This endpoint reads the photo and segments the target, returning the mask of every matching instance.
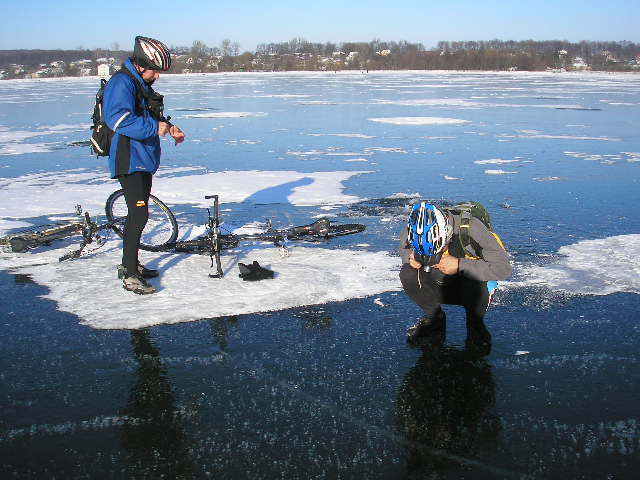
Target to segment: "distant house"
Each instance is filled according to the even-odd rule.
[[[102,78],[106,78],[110,77],[111,73],[111,65],[106,63],[100,63],[97,68],[97,72],[98,76]]]
[[[359,54],[359,52],[355,51],[351,51],[346,57],[345,62],[348,64],[356,60]]]
[[[586,63],[582,57],[575,57],[573,62],[572,67],[575,70],[587,70],[591,67]]]
[[[79,72],[81,76],[89,76],[93,73],[92,72],[91,68],[86,68],[84,67],[79,69]]]

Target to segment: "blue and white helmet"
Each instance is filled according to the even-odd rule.
[[[421,202],[412,206],[408,221],[408,239],[417,254],[429,257],[442,253],[447,246],[451,239],[453,231],[451,223],[447,214],[434,205],[426,202]]]

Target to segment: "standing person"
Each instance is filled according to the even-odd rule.
[[[413,206],[407,226],[401,233],[400,252],[403,262],[400,278],[404,291],[423,311],[425,315],[407,330],[407,340],[411,345],[438,344],[444,341],[446,330],[446,316],[440,305],[445,304],[461,305],[466,309],[467,347],[487,355],[491,348],[491,336],[484,323],[484,317],[491,297],[487,283],[505,279],[513,272],[507,253],[500,238],[479,219],[465,212],[448,211],[427,202],[422,202]]]
[[[109,154],[109,163],[111,178],[117,178],[123,188],[128,211],[123,240],[122,265],[119,269],[119,275],[123,280],[124,289],[137,294],[153,294],[157,290],[145,280],[158,276],[158,272],[144,267],[138,260],[140,238],[148,219],[148,205],[153,175],[159,167],[161,152],[159,137],[169,133],[177,144],[184,141],[185,135],[178,127],[169,123],[162,114],[162,97],[154,92],[151,86],[159,77],[161,73],[170,69],[171,59],[168,48],[160,41],[148,37],[136,36],[133,57],[126,60],[120,71],[113,75],[105,88],[103,102],[105,123],[113,133]]]

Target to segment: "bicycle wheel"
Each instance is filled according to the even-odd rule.
[[[140,244],[141,249],[149,251],[161,251],[176,241],[178,234],[178,226],[175,217],[169,208],[159,199],[153,195],[150,195],[148,204],[149,218],[147,223],[142,233]],[[105,210],[108,221],[112,224],[112,229],[121,237],[123,237],[128,211],[124,196],[124,191],[121,189],[112,193],[107,200]]]
[[[312,242],[323,241],[336,237],[359,233],[365,230],[365,226],[360,224],[331,224],[328,219],[322,219],[308,225],[294,227],[283,233],[289,240],[308,241]],[[275,232],[276,236],[282,232]]]
[[[83,224],[75,222],[64,224],[65,223],[43,225],[31,227],[19,232],[0,239],[0,245],[8,245],[13,252],[25,252],[30,249],[35,247],[48,245],[56,241],[82,233]]]
[[[326,238],[331,238],[339,236],[343,236],[358,233],[360,233],[366,229],[365,225],[359,224],[336,224],[328,226],[330,227],[326,235]]]

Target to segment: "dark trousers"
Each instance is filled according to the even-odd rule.
[[[404,264],[399,274],[404,291],[424,312],[427,319],[444,318],[441,306],[443,304],[459,305],[464,307],[466,311],[466,320],[468,332],[481,325],[489,303],[489,295],[486,282],[475,281],[461,275],[457,275],[443,278],[441,273],[433,271],[426,272],[422,269],[418,270],[413,268],[408,264]],[[417,281],[420,274],[420,283]]]
[[[129,273],[137,272],[138,264],[138,252],[141,235],[148,220],[149,215],[148,210],[148,204],[152,183],[152,174],[147,172],[135,172],[135,173],[119,176],[118,179],[124,191],[124,195],[128,210],[128,214],[123,239],[123,252],[122,263]]]

